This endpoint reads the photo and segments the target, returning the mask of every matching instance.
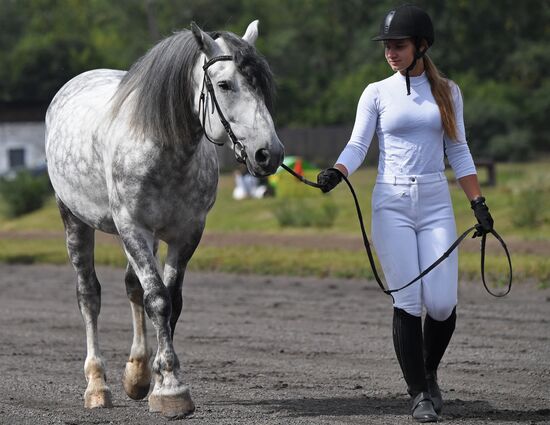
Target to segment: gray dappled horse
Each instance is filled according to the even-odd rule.
[[[147,397],[152,374],[155,385],[148,399],[150,410],[171,417],[182,417],[195,409],[188,389],[184,384],[178,358],[173,347],[174,330],[182,308],[182,284],[186,266],[201,238],[207,213],[215,201],[218,177],[217,154],[213,143],[221,144],[230,139],[238,159],[245,163],[252,175],[263,176],[275,173],[283,158],[283,147],[276,134],[270,112],[272,99],[273,79],[267,63],[253,47],[258,32],[255,20],[249,26],[242,39],[229,32],[205,33],[193,23],[192,30],[179,32],[158,43],[127,72],[106,69],[89,71],[74,78],[59,91],[49,107],[46,118],[46,149],[48,170],[65,227],[68,253],[77,274],[77,298],[87,334],[87,353],[84,370],[88,384],[84,397],[86,407],[112,407],[111,394],[105,380],[105,365],[99,350],[97,322],[100,310],[101,290],[94,268],[94,233],[96,229],[119,236],[128,259],[125,281],[132,311],[134,334],[129,358],[122,378],[125,391],[133,400]],[[144,309],[156,329],[158,348],[151,368],[146,338]],[[159,240],[166,241],[168,249],[162,278],[156,255]],[[224,128],[224,115],[229,127]]]

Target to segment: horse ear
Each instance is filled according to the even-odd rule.
[[[200,28],[195,22],[191,22],[191,30],[200,49],[207,57],[211,58],[217,56],[221,54],[221,50],[212,37],[200,29]]]
[[[258,36],[258,26],[259,20],[255,20],[249,24],[245,33],[242,38],[246,41],[251,45],[255,45],[254,44]]]

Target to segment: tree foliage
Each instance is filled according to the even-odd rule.
[[[352,124],[357,101],[367,83],[389,76],[381,45],[370,40],[377,32],[380,20],[396,2],[386,0],[187,0],[0,0],[0,102],[48,102],[63,84],[78,73],[95,68],[111,68],[126,69],[160,38],[186,27],[194,20],[206,30],[224,29],[242,34],[251,20],[260,19],[260,36],[257,47],[267,58],[275,74],[278,85],[276,119],[278,126],[304,126]],[[426,9],[434,21],[437,38],[430,54],[440,69],[450,78],[458,82],[464,94],[467,131],[473,150],[482,155],[510,158],[528,158],[533,151],[550,150],[550,84],[547,74],[550,64],[550,51],[545,43],[550,35],[550,2],[537,0],[512,1],[466,0],[418,0],[417,4]]]

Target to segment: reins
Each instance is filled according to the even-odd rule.
[[[393,298],[393,293],[403,290],[419,280],[426,275],[449,256],[472,231],[478,231],[482,234],[480,243],[481,265],[481,276],[484,287],[489,294],[495,297],[502,297],[506,295],[510,292],[512,285],[512,267],[511,258],[507,247],[504,241],[498,233],[493,229],[488,232],[483,231],[479,224],[474,225],[461,234],[449,248],[438,259],[411,281],[400,287],[395,289],[386,289],[378,273],[373,255],[364,224],[363,216],[357,196],[353,187],[347,177],[342,174],[342,178],[346,183],[353,198],[365,248],[374,277],[377,283],[383,292]],[[489,232],[498,240],[505,251],[509,267],[509,279],[507,289],[504,293],[500,294],[493,293],[486,284],[485,275],[485,259],[486,237]],[[297,173],[289,167],[282,163],[281,167],[305,184],[315,188],[321,188],[321,185],[308,180],[303,176]]]

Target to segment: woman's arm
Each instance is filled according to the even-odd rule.
[[[347,176],[353,173],[362,163],[366,155],[375,132],[378,120],[378,109],[377,105],[378,91],[375,84],[369,84],[362,93],[358,103],[355,122],[350,139],[336,161],[336,167]]]
[[[457,136],[455,140],[450,140],[445,132],[444,137],[444,141],[445,153],[459,183],[463,177],[468,177],[466,184],[467,188],[463,188],[469,197],[467,190],[470,189],[479,191],[479,186],[475,178],[476,168],[467,143],[463,114],[463,105],[462,96],[459,88],[454,82],[451,87],[456,124]]]
[[[474,175],[468,175],[458,179],[459,183],[469,200],[471,207],[478,222],[481,227],[474,233],[473,237],[481,236],[486,232],[493,230],[494,221],[485,202],[485,198],[482,197],[477,175],[473,174]]]
[[[334,166],[334,168],[338,169],[344,176],[348,177],[349,175],[349,173],[345,165],[344,165],[340,163],[336,163]]]
[[[458,182],[461,187],[466,195],[469,201],[471,201],[477,198],[482,196],[480,187],[476,173],[469,175],[458,178]]]
[[[377,90],[374,85],[369,85],[364,91],[359,100],[354,127],[350,139],[339,156],[334,166],[330,168],[322,170],[317,177],[317,183],[321,186],[321,190],[325,193],[329,192],[341,182],[343,174],[346,178],[357,169],[363,161],[366,155],[376,128],[378,117],[378,111],[376,105]]]

